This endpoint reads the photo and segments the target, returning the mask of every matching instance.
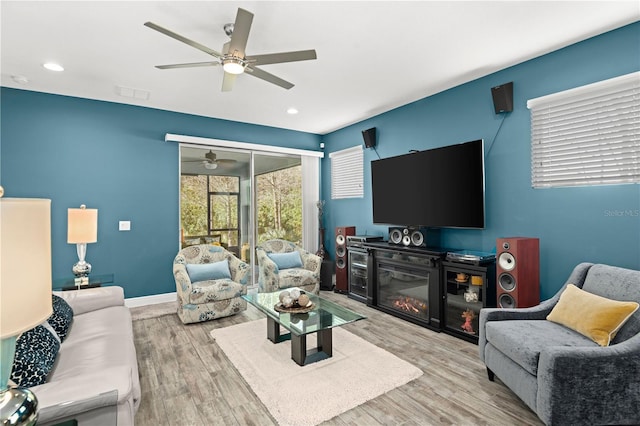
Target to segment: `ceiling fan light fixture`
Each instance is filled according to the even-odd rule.
[[[217,163],[210,162],[206,162],[204,165],[205,168],[209,170],[212,170],[217,169],[218,165]]]
[[[246,56],[246,47],[254,15],[244,9],[238,7],[235,22],[224,25],[224,31],[231,39],[223,45],[222,54],[208,47],[149,21],[144,23],[145,26],[199,50],[217,59],[217,61],[162,65],[155,65],[159,69],[166,69],[187,68],[209,66],[222,66],[224,73],[221,91],[228,92],[232,90],[235,80],[235,76],[246,72],[252,76],[285,89],[291,89],[295,85],[257,67],[263,65],[312,60],[318,59],[315,50],[305,50],[273,53],[253,56]]]
[[[244,72],[246,64],[242,59],[234,57],[226,58],[222,59],[223,67],[224,71],[228,73],[238,75],[236,74],[241,74]]]

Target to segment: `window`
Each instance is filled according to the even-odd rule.
[[[239,177],[199,175],[181,175],[181,220],[183,231],[183,238],[209,236],[219,237],[219,241],[227,247],[233,247],[238,246],[239,238]]]
[[[531,112],[532,184],[533,188],[631,183],[640,183],[640,71],[627,75],[530,100],[526,103]]]
[[[208,224],[208,235],[221,235],[221,242],[230,247],[238,247],[240,240],[239,230],[240,202],[240,188],[239,190],[240,181],[239,177],[233,176],[207,176],[209,184],[208,197],[209,195],[208,214],[209,221]]]
[[[354,147],[331,153],[329,156],[331,160],[331,194],[332,199],[354,198],[361,198],[364,196],[363,181],[363,153],[362,146],[359,145]]]
[[[287,240],[302,246],[302,165],[295,165],[256,175],[257,231],[257,240],[259,245],[268,240],[277,238]],[[264,156],[260,161],[265,162],[269,159],[280,161],[281,157],[270,157]],[[299,157],[296,162],[300,163]]]

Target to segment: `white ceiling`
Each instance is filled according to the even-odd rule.
[[[440,1],[313,2],[269,1],[239,2],[234,1],[104,2],[82,1],[1,1],[1,86],[109,101],[323,134],[621,26],[640,20],[639,1]],[[240,75],[232,92],[221,93],[222,71],[219,67],[159,70],[153,65],[213,60],[209,55],[143,26],[149,20],[218,51],[228,39],[221,28],[234,20],[238,6],[255,14],[247,48],[247,55],[315,48],[318,60],[268,65],[261,68],[295,84],[290,91],[246,75]],[[116,86],[150,92],[149,100],[118,96]],[[66,68],[61,74],[48,71],[40,66],[47,61],[57,61]],[[296,116],[285,113],[290,106],[301,111]],[[12,76],[26,77],[28,83],[17,83]]]

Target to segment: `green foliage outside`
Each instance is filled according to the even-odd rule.
[[[302,196],[301,165],[257,176],[258,212],[258,238],[257,245],[270,239],[279,238],[301,244],[302,240]]]
[[[281,238],[300,244],[302,239],[302,198],[301,165],[256,176],[257,194],[257,216],[258,244],[273,238]],[[218,194],[211,194],[211,228],[239,228],[238,203],[240,199],[249,199],[243,194],[239,194],[239,177],[209,176],[208,180],[206,175],[191,176],[183,175],[181,179],[181,223],[184,237],[208,235],[207,208],[207,181],[209,181],[209,190]],[[232,246],[238,246],[238,231],[221,232],[215,231],[211,233],[222,234],[222,242]],[[246,236],[242,239],[246,242]]]
[[[181,176],[181,189],[180,193],[181,201],[181,223],[184,236],[207,235],[207,177],[203,175],[197,176]]]

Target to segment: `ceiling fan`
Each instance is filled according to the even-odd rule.
[[[224,72],[222,91],[231,91],[237,76],[245,72],[250,75],[287,89],[291,89],[295,85],[257,67],[259,65],[309,60],[313,60],[317,58],[315,50],[308,50],[285,52],[247,56],[245,50],[254,14],[238,7],[235,23],[224,25],[224,32],[230,37],[230,41],[224,44],[221,53],[160,26],[152,22],[146,22],[144,25],[206,53],[216,58],[217,61],[165,65],[155,66],[159,69],[172,69],[222,65]]]
[[[226,165],[235,163],[238,160],[230,159],[218,159],[216,154],[211,150],[205,154],[204,159],[185,160],[185,162],[197,162],[202,163],[205,168],[212,170],[218,168],[219,165]]]

